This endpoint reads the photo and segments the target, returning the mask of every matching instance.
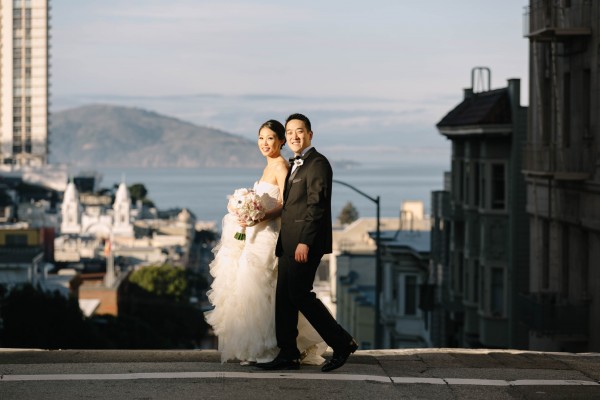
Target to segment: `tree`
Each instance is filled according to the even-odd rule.
[[[173,266],[165,264],[160,266],[147,266],[133,272],[129,277],[129,281],[135,284],[146,291],[152,294],[160,297],[164,296],[174,298],[180,300],[185,291],[187,286],[187,281],[185,271],[183,268]]]
[[[148,192],[144,184],[140,183],[136,183],[129,186],[129,192],[133,203],[134,201],[145,199]]]
[[[67,298],[57,292],[46,292],[29,284],[25,284],[9,291],[4,288],[0,289],[0,309],[2,314],[3,328],[0,333],[0,347],[15,347],[52,349],[63,348],[84,348],[95,347],[94,344],[98,339],[92,327],[83,316],[76,298],[72,297]]]
[[[122,297],[119,306],[119,318],[129,318],[138,320],[151,329],[157,340],[149,346],[155,348],[192,348],[201,341],[208,328],[202,311],[189,303],[189,288],[196,283],[188,284],[189,278],[184,269],[168,265],[144,267],[132,273],[125,284]]]
[[[146,197],[148,193],[147,189],[143,183],[135,183],[128,187],[132,203],[136,203],[139,199],[144,204],[151,207],[155,205],[150,199]]]
[[[359,216],[358,212],[351,202],[347,202],[345,206],[343,208],[338,216],[338,219],[341,224],[346,225],[351,223],[357,220]]]

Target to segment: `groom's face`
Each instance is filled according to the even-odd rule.
[[[313,134],[312,131],[308,131],[303,120],[299,120],[294,119],[287,122],[286,127],[286,140],[290,150],[299,155],[302,151],[310,146]]]

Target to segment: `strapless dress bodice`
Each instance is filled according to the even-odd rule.
[[[274,208],[277,204],[277,200],[279,196],[279,187],[276,185],[268,182],[262,181],[257,181],[254,185],[254,190],[261,198],[262,203],[267,210]]]

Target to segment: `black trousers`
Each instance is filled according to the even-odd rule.
[[[281,356],[288,358],[297,358],[300,354],[296,344],[298,319],[298,311],[302,313],[308,321],[325,341],[330,346],[335,350],[345,348],[351,340],[351,335],[340,326],[323,303],[318,299],[313,291],[313,284],[317,269],[323,255],[309,256],[308,262],[304,264],[297,263],[292,256],[284,254],[279,258],[276,294],[276,337]]]

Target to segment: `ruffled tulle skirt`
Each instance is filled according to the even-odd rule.
[[[210,272],[214,279],[207,295],[214,309],[206,313],[206,318],[218,339],[218,349],[221,353],[222,362],[233,359],[262,362],[270,361],[279,353],[275,335],[275,289],[277,277],[277,258],[275,254],[275,246],[279,229],[278,221],[267,221],[246,229],[246,241],[236,240],[234,236],[239,227],[234,216],[228,213],[223,220],[221,242],[214,248],[215,257],[210,266]],[[302,362],[306,364],[320,364],[325,360],[320,356],[328,346],[300,313],[298,329],[298,346],[304,357]]]

